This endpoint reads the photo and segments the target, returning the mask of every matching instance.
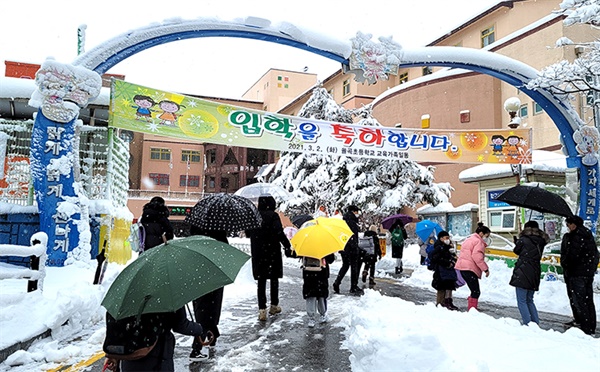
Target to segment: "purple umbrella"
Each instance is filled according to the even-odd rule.
[[[384,218],[381,224],[384,229],[389,230],[398,220],[402,222],[403,226],[404,225],[408,223],[413,222],[413,217],[403,214],[395,214]]]

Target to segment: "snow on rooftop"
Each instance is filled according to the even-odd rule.
[[[4,77],[0,77],[0,99],[30,99],[36,89],[36,85],[33,79],[18,78]],[[110,88],[103,87],[98,97],[95,99],[89,102],[91,104],[109,106],[110,98]]]
[[[522,164],[522,170],[525,171],[529,170],[551,172],[564,174],[568,168],[566,162],[566,156],[562,154],[541,150],[532,150],[532,164]],[[464,170],[459,173],[459,180],[466,183],[489,179],[506,177],[514,175],[510,164],[483,164]]]

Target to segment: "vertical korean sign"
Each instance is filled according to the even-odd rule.
[[[391,160],[398,159],[433,162],[531,164],[531,132],[526,130],[458,131],[410,130],[373,126],[366,126],[323,121],[264,112],[153,89],[113,79],[111,94],[109,126],[140,132],[208,143],[284,151],[353,156]]]

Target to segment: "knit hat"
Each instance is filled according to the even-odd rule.
[[[448,232],[444,231],[440,231],[437,236],[437,238],[438,240],[444,237],[448,237],[450,236]]]

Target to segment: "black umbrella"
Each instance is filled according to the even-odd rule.
[[[306,222],[314,219],[313,218],[313,217],[309,215],[305,214],[301,214],[303,215],[300,215],[293,217],[291,221],[293,225],[299,228]]]
[[[496,198],[496,200],[502,201],[514,206],[522,207],[544,213],[550,213],[565,217],[574,215],[565,200],[559,195],[538,187],[521,185],[517,185],[505,191]]]
[[[236,232],[249,229],[259,228],[262,220],[259,212],[255,205],[249,200],[240,196],[222,193],[218,193],[201,199],[192,209],[189,214],[185,219],[186,222],[205,230],[223,230],[229,232]]]

